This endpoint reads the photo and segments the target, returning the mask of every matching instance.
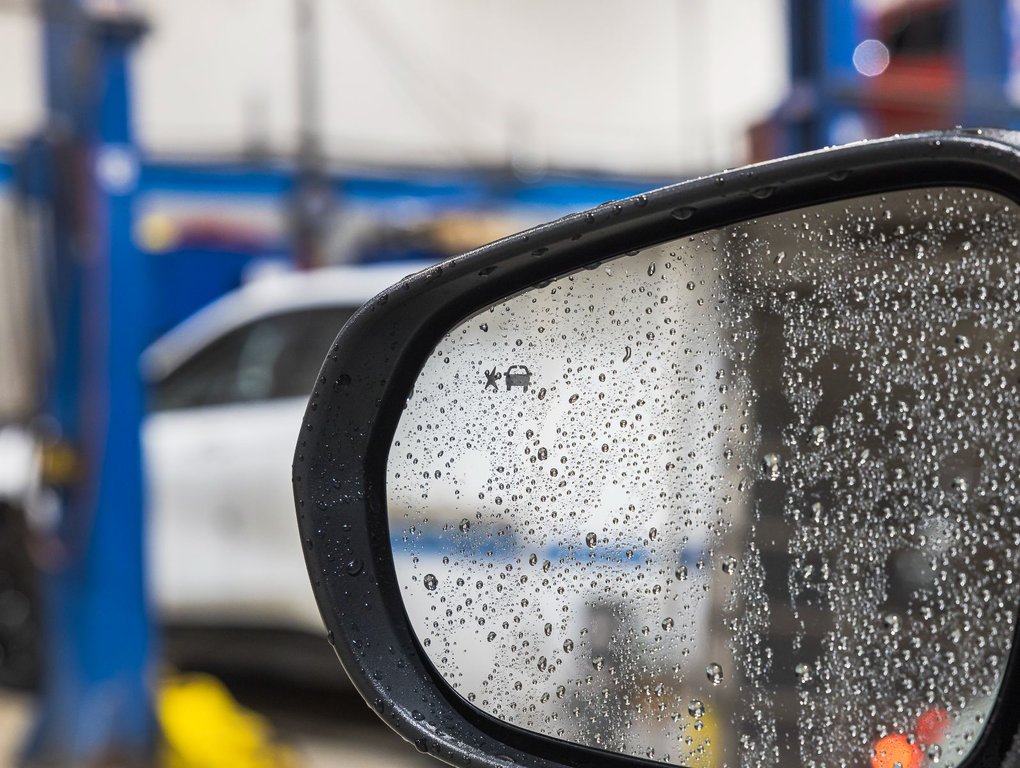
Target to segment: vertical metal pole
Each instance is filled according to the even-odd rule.
[[[859,94],[861,78],[853,64],[853,55],[856,47],[864,38],[859,0],[827,0],[823,5],[818,39],[822,45],[819,107],[818,112],[818,134],[819,146],[835,144],[865,138],[863,117],[854,99]]]
[[[1011,71],[1015,47],[1020,44],[1020,21],[1016,18],[1020,12],[1020,5],[1012,0],[959,0],[954,18],[959,28],[958,40],[963,78],[962,94],[963,98],[960,122],[970,127],[1020,128],[1020,111],[1010,98],[1010,80],[1016,78],[1016,73]]]
[[[793,93],[781,113],[785,124],[783,153],[803,152],[840,141],[843,126],[858,117],[850,99],[859,81],[853,66],[852,59],[855,46],[860,42],[861,25],[858,4],[852,0],[790,0],[788,7],[788,26],[790,38],[790,67]]]
[[[296,19],[295,31],[298,125],[297,173],[293,192],[291,213],[294,263],[303,268],[322,266],[327,259],[324,247],[329,221],[333,211],[334,202],[322,150],[320,102],[320,59],[317,0],[299,0],[295,5]]]
[[[43,580],[45,650],[43,687],[36,725],[26,760],[69,765],[150,764],[156,731],[151,703],[152,639],[146,598],[143,559],[143,485],[139,430],[143,413],[143,391],[136,366],[147,337],[145,262],[132,243],[134,193],[139,170],[130,117],[129,52],[144,28],[138,19],[117,11],[92,12],[74,0],[51,0],[46,6],[47,83],[51,115],[49,130],[53,169],[51,196],[55,225],[53,239],[60,290],[55,333],[57,340],[48,401],[60,440],[77,454],[78,473],[60,492],[61,519],[51,542]]]

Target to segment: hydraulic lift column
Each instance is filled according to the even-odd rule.
[[[137,361],[148,336],[145,260],[133,245],[133,206],[140,165],[132,131],[129,66],[131,51],[145,25],[120,2],[50,1],[42,3],[48,116],[43,135],[30,144],[23,159],[26,193],[44,206],[51,223],[38,257],[46,266],[54,348],[43,397],[50,426],[48,463],[59,515],[41,543],[44,652],[43,688],[35,729],[26,753],[27,762],[78,766],[151,764],[156,732],[152,703],[153,643],[145,590],[143,519],[144,499],[139,430],[144,402]]]

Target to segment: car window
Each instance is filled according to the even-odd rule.
[[[323,357],[339,330],[357,307],[329,307],[280,314],[257,320],[223,335],[194,354],[155,386],[153,400],[154,410],[190,408],[306,396],[310,392]]]

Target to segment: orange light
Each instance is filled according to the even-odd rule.
[[[916,733],[919,741],[925,744],[939,744],[944,740],[945,734],[951,722],[951,717],[947,711],[939,707],[933,707],[922,714],[917,720]]]
[[[874,746],[874,753],[871,760],[872,768],[920,768],[923,760],[923,753],[918,745],[910,743],[904,734],[890,734],[877,741]]]

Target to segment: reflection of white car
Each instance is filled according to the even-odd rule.
[[[143,357],[143,370],[152,392],[151,412],[142,429],[148,483],[150,572],[157,611],[169,623],[297,629],[321,633],[322,625],[309,585],[300,542],[295,531],[290,468],[302,416],[318,370],[341,326],[362,303],[416,269],[419,264],[335,268],[303,273],[275,274],[256,280],[207,307],[154,343]]]

